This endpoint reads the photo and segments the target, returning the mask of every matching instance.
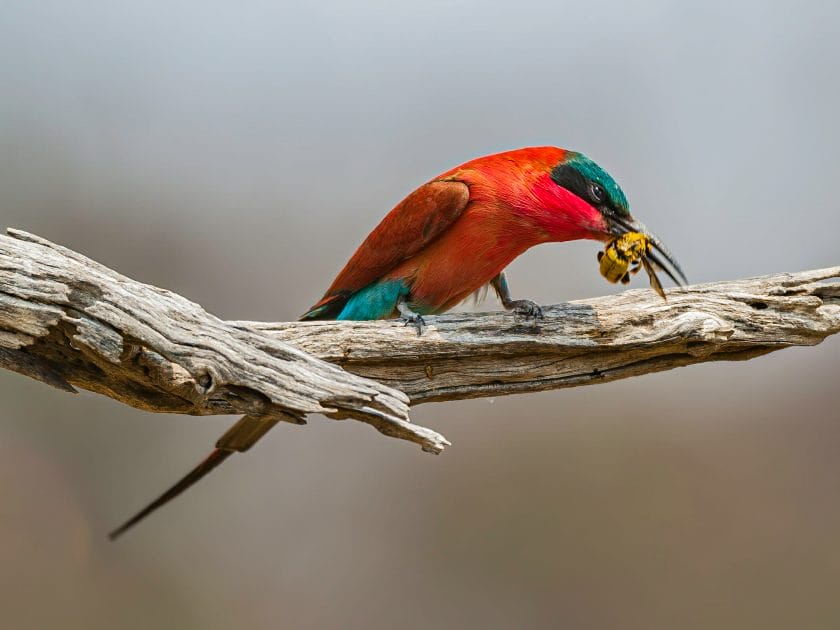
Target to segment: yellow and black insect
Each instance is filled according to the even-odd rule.
[[[649,260],[651,258],[652,242],[651,238],[645,234],[638,232],[627,232],[610,241],[606,246],[604,251],[598,252],[598,260],[600,264],[600,272],[602,276],[612,283],[620,282],[626,285],[630,280],[630,276],[636,274],[643,266],[649,277],[651,286],[662,298],[666,299],[665,293],[655,271],[654,263]]]

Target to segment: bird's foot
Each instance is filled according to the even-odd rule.
[[[421,337],[423,329],[426,325],[426,324],[422,316],[418,314],[406,317],[405,316],[400,318],[404,322],[404,326],[412,325],[416,327],[417,333]]]
[[[412,325],[416,328],[418,336],[422,336],[423,329],[426,325],[425,321],[420,314],[410,309],[406,304],[401,302],[398,306],[398,309],[401,315],[400,319],[404,322],[404,326]]]
[[[515,317],[521,317],[527,320],[533,318],[535,325],[539,319],[544,319],[544,314],[542,308],[536,303],[530,300],[515,300],[506,305],[508,309],[514,312]]]

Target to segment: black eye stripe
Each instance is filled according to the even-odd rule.
[[[570,165],[564,164],[560,164],[551,171],[551,179],[560,186],[570,191],[582,199],[599,204],[603,204],[611,208],[613,203],[608,197],[604,188],[595,182],[591,182],[582,175],[579,170]],[[600,198],[595,197],[593,193],[593,189],[596,185],[601,192]]]
[[[575,168],[569,165],[561,164],[554,168],[551,173],[552,180],[560,186],[568,190],[584,200],[589,197],[588,191],[589,183],[583,175]]]

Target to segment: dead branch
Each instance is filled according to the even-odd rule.
[[[337,419],[351,417],[373,425],[383,433],[415,442],[435,453],[449,443],[438,433],[409,423],[407,395],[388,386],[353,375],[259,331],[249,331],[216,318],[178,294],[131,280],[77,253],[25,232],[10,229],[7,236],[0,235],[0,365],[67,391],[81,387],[148,411],[201,415],[218,414],[246,414],[246,418],[261,420],[266,430],[279,420],[302,423],[305,415],[318,412]],[[251,430],[261,434],[251,421]]]
[[[546,390],[608,382],[707,361],[746,360],[786,347],[815,345],[840,330],[840,266],[832,268],[697,285],[668,291],[666,302],[650,289],[625,291],[619,294],[544,307],[545,318],[535,326],[504,312],[475,314],[457,313],[425,318],[429,326],[420,339],[396,322],[235,323],[246,330],[259,330],[354,373],[382,382],[407,393],[412,404]]]
[[[131,280],[77,253],[25,232],[10,230],[0,237],[0,366],[71,392],[78,386],[149,411],[197,415],[246,414],[248,433],[229,436],[228,447],[242,451],[279,420],[302,422],[305,415],[318,412],[337,419],[351,417],[371,424],[383,433],[415,442],[436,453],[449,443],[438,433],[409,423],[408,404],[535,391],[606,382],[706,361],[747,359],[793,345],[814,345],[840,330],[840,267],[693,286],[669,291],[665,302],[650,290],[627,291],[617,295],[550,306],[539,323],[517,321],[510,313],[454,314],[428,318],[423,336],[397,322],[349,322],[271,323],[222,321],[177,294]]]

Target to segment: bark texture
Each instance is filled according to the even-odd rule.
[[[0,365],[72,393],[78,386],[148,411],[201,415],[218,414],[244,414],[251,419],[263,419],[268,427],[279,419],[301,424],[308,413],[321,413],[337,419],[352,418],[369,423],[385,434],[417,442],[426,450],[438,452],[448,443],[440,434],[408,422],[409,398],[397,389],[352,374],[258,330],[248,330],[213,317],[196,304],[172,292],[131,280],[77,253],[25,232],[11,230],[0,238]]]
[[[442,435],[409,422],[408,404],[510,394],[600,383],[707,361],[747,359],[793,345],[814,345],[840,330],[840,267],[669,289],[667,302],[650,290],[634,290],[611,296],[545,307],[544,321],[518,321],[508,312],[430,316],[422,338],[399,322],[225,322],[175,293],[131,280],[77,253],[25,232],[10,230],[0,237],[0,365],[67,391],[84,388],[148,411],[197,415],[242,414],[248,417],[249,430],[230,439],[228,447],[243,451],[278,420],[302,423],[306,414],[321,413],[337,419],[352,418],[369,423],[383,433],[418,443],[425,451],[440,452],[448,443]]]
[[[425,318],[428,326],[422,337],[394,322],[236,323],[244,329],[262,331],[354,373],[388,384],[407,393],[412,404],[535,391],[601,383],[708,361],[748,359],[787,347],[814,345],[840,330],[840,267],[704,284],[667,290],[667,301],[648,289],[626,291],[619,294],[544,307],[545,319],[536,323],[519,321],[507,312],[473,314],[457,313]]]

